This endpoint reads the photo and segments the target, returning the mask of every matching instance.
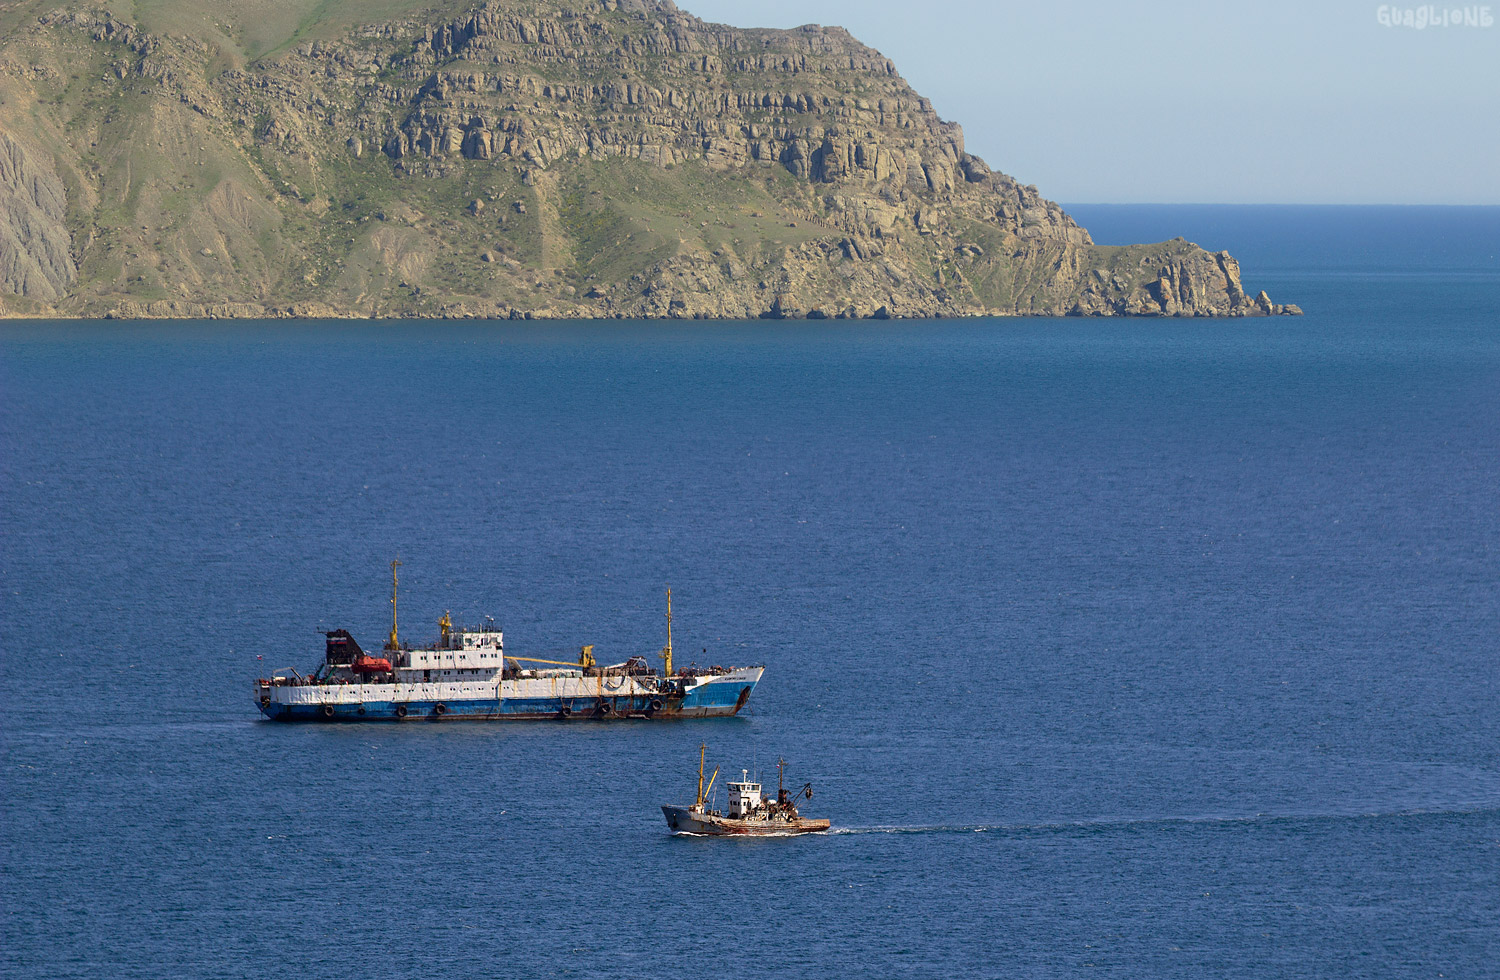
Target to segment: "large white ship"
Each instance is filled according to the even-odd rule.
[[[530,720],[720,717],[734,715],[743,709],[765,668],[759,666],[691,668],[674,673],[672,661],[670,589],[667,593],[667,645],[662,651],[663,669],[660,674],[641,656],[608,667],[595,664],[591,646],[584,646],[576,664],[506,654],[501,631],[491,622],[479,626],[454,628],[447,613],[439,622],[439,639],[426,647],[410,647],[397,639],[395,566],[393,561],[392,627],[388,642],[378,656],[366,653],[345,629],[327,632],[324,662],[310,675],[291,669],[255,681],[256,704],[268,718],[279,721]]]

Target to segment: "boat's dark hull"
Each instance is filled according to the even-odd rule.
[[[675,833],[702,836],[790,836],[827,831],[831,825],[829,820],[800,818],[793,820],[739,820],[695,811],[690,807],[663,805],[662,809],[670,829]]]

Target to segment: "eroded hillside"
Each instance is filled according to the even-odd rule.
[[[1244,293],[1235,259],[1182,241],[1123,247],[1100,247],[1058,206],[964,151],[962,133],[905,83],[889,60],[836,27],[754,31],[707,23],[654,0],[501,0],[421,6],[394,0],[363,4],[262,0],[221,21],[211,10],[164,4],[143,21],[126,2],[63,10],[36,3],[7,13],[0,50],[0,303],[10,315],[76,315],[885,316],[1060,314],[1251,315],[1296,311]]]

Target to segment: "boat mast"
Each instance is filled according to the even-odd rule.
[[[700,765],[698,777],[698,784],[696,802],[696,806],[701,809],[704,802],[703,786],[706,743],[700,744]]]
[[[662,652],[664,663],[664,677],[669,678],[673,675],[672,654],[672,634],[671,591],[669,586],[666,591],[667,605],[666,617],[667,623],[667,643]]]
[[[391,561],[392,579],[392,627],[386,649],[392,651],[399,649],[397,618],[397,599],[398,585],[397,568],[402,564],[398,559]]]

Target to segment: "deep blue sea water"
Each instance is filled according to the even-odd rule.
[[[1306,317],[1233,321],[1067,320],[787,324],[137,323],[0,324],[0,970],[6,977],[716,977],[766,970],[798,977],[1497,977],[1500,966],[1500,209],[1114,208],[1073,209],[1100,242],[1183,236],[1241,257],[1247,286],[1308,309]],[[513,651],[568,657],[587,641],[608,661],[661,647],[664,586],[672,585],[679,660],[765,663],[768,671],[744,716],[716,722],[283,727],[257,720],[249,682],[270,669],[318,662],[322,630],[342,625],[375,646],[388,626],[388,560],[400,553],[403,635],[425,641],[445,608],[461,620],[496,615]],[[691,798],[699,740],[717,763],[769,775],[781,755],[840,832],[791,841],[670,838],[657,805]]]

